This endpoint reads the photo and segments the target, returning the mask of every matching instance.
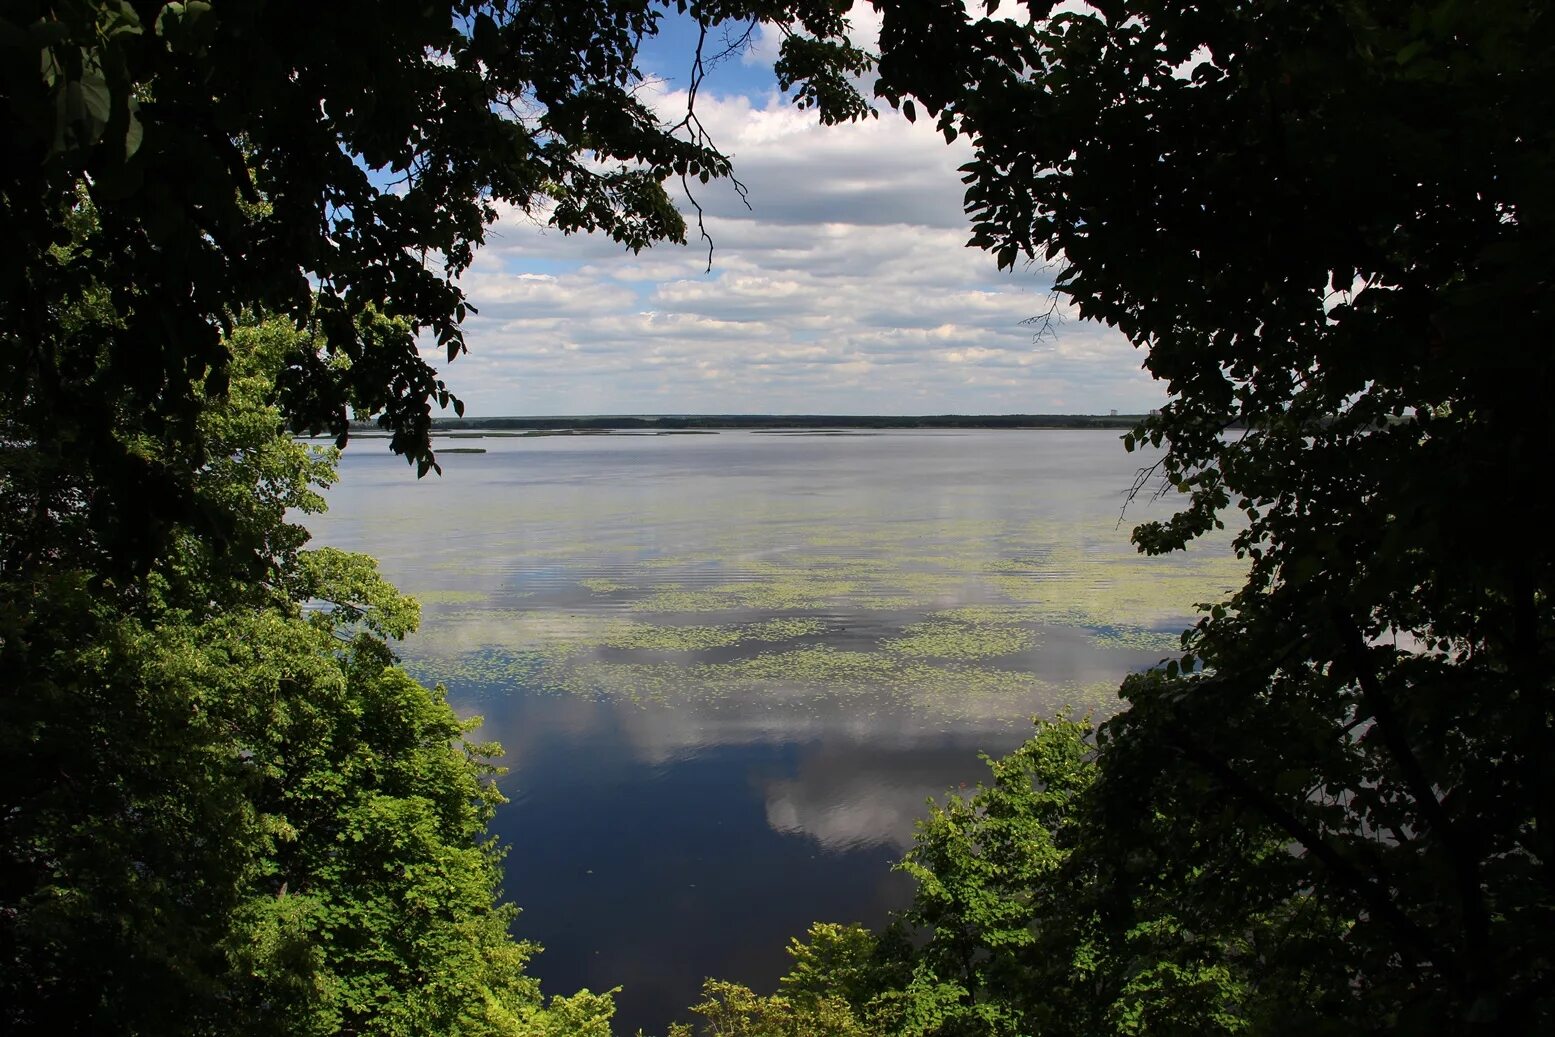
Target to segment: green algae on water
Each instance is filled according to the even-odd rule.
[[[465,590],[419,590],[410,595],[421,605],[430,606],[474,605],[489,600],[490,596],[487,592]]]
[[[614,631],[603,642],[607,647],[665,652],[695,652],[730,647],[749,642],[779,642],[822,633],[826,626],[814,619],[780,618],[751,624],[712,626],[687,626],[631,624]]]
[[[433,589],[418,596],[436,612],[404,649],[417,676],[463,684],[467,694],[510,694],[515,689],[666,704],[840,702],[864,715],[888,706],[941,717],[1022,718],[1039,704],[1064,702],[1104,711],[1117,708],[1117,681],[1148,653],[1170,654],[1181,646],[1171,628],[1192,622],[1193,605],[1238,585],[1245,568],[1233,559],[1196,555],[1152,559],[1135,553],[1109,515],[1093,521],[988,520],[941,516],[878,516],[796,499],[761,500],[738,530],[713,526],[701,539],[657,535],[651,530],[693,527],[704,518],[688,498],[658,501],[645,511],[637,497],[599,518],[601,536],[587,536],[518,500],[504,514],[483,516],[492,529],[489,560],[475,566],[457,552],[424,563],[424,582],[488,587],[495,574],[502,582],[488,592]],[[1093,648],[1080,668],[1044,661],[1044,651],[1072,651]],[[549,607],[514,608],[526,594]],[[528,528],[548,523],[554,532],[534,538]]]
[[[905,629],[902,637],[882,641],[880,646],[889,652],[921,658],[964,659],[977,659],[1013,655],[1030,650],[1038,643],[1034,631],[1013,625],[932,620],[912,625]]]
[[[624,591],[629,591],[635,589],[633,585],[604,578],[583,578],[578,580],[579,585],[594,592],[603,594]]]

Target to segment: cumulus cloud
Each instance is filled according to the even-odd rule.
[[[695,198],[715,247],[711,271],[693,219],[688,246],[663,245],[632,256],[602,237],[570,237],[545,228],[538,215],[506,210],[462,285],[480,312],[465,325],[470,352],[445,372],[474,415],[678,412],[970,413],[1141,410],[1160,405],[1161,389],[1139,370],[1139,357],[1115,332],[1079,321],[1051,297],[1053,270],[1039,264],[1000,273],[987,253],[968,248],[958,168],[970,156],[963,142],[948,146],[930,127],[888,112],[854,125],[823,127],[770,92],[759,97],[705,92],[698,97],[698,115],[721,148],[732,155],[745,195],[724,182],[697,187]],[[660,86],[648,98],[665,113],[684,110],[686,94]]]

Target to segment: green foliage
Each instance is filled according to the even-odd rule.
[[[305,550],[306,533],[285,515],[323,507],[314,488],[333,479],[333,457],[291,441],[271,400],[274,375],[298,332],[272,321],[234,334],[231,389],[198,416],[213,457],[190,475],[195,499],[237,539],[215,544],[183,526],[145,577],[109,579],[94,568],[107,551],[85,503],[96,485],[74,460],[10,438],[0,485],[6,550],[0,570],[0,661],[7,676],[0,725],[8,781],[0,794],[1,1014],[6,1032],[499,1034],[608,1033],[611,999],[586,992],[545,1005],[523,966],[534,949],[508,936],[514,909],[499,904],[500,852],[484,829],[501,797],[493,783],[492,748],[467,742],[470,723],[397,667],[387,642],[414,629],[418,609],[379,578],[370,559],[330,549]],[[130,450],[151,454],[160,444],[137,437]]]
[[[833,996],[793,997],[783,994],[762,996],[739,984],[709,979],[703,987],[704,1000],[691,1009],[704,1018],[703,1031],[717,1037],[865,1037],[876,1032],[863,1024],[845,1000]],[[670,1037],[690,1037],[691,1027],[671,1026]]]
[[[1247,516],[1235,548],[1252,563],[1248,583],[1183,637],[1183,656],[1124,684],[1130,709],[1100,727],[1093,753],[1054,727],[997,767],[993,786],[933,811],[905,865],[920,885],[907,922],[924,942],[880,959],[906,969],[853,1009],[899,1033],[1541,1032],[1555,1025],[1555,785],[1546,762],[1555,752],[1555,559],[1549,539],[1526,527],[1528,476],[1547,467],[1555,298],[1555,211],[1548,205],[1555,104],[1555,21],[1541,4],[1143,0],[1059,11],[1047,2],[986,14],[960,6],[883,3],[879,95],[909,112],[914,101],[975,150],[965,170],[974,243],[1007,267],[1023,256],[1059,263],[1057,291],[1146,350],[1145,368],[1167,383],[1171,402],[1124,439],[1166,448],[1140,482],[1187,495],[1178,515],[1134,530],[1141,551],[1171,551],[1217,527],[1233,504]]]
[[[1184,635],[1182,656],[1123,685],[1130,707],[1094,733],[1054,726],[996,767],[993,784],[932,811],[904,865],[919,882],[914,907],[874,946],[861,983],[854,963],[806,976],[805,989],[836,993],[877,1032],[934,1034],[1533,1033],[1555,1026],[1555,788],[1547,762],[1555,749],[1555,554],[1526,522],[1529,474],[1546,468],[1555,312],[1555,213],[1548,204],[1555,105],[1555,22],[1543,5],[1270,0],[1141,0],[1068,10],[883,3],[879,94],[912,117],[914,101],[975,149],[965,174],[974,243],[1008,267],[1022,257],[1058,263],[1057,292],[1130,337],[1172,398],[1123,441],[1166,448],[1139,482],[1187,495],[1179,515],[1134,530],[1141,551],[1169,552],[1218,527],[1233,504],[1247,516],[1235,549],[1252,564],[1247,584]]]
[[[1192,821],[1161,811],[1121,838],[1103,789],[1112,764],[1088,723],[1057,721],[1040,725],[1035,737],[1006,758],[989,761],[991,781],[930,809],[902,866],[917,881],[913,905],[878,936],[856,926],[814,925],[806,942],[790,945],[794,965],[776,996],[763,998],[730,983],[709,984],[705,1003],[696,1007],[713,1033],[772,1034],[843,1032],[902,1035],[1177,1035],[1350,1032],[1330,1022],[1346,976],[1343,965],[1308,956],[1322,940],[1339,940],[1346,928],[1307,896],[1285,902],[1259,891],[1237,911],[1218,916],[1199,910],[1205,899],[1237,900],[1245,891],[1223,887],[1222,874],[1153,850],[1156,841]],[[1299,870],[1282,839],[1243,840],[1221,864],[1290,875]]]
[[[919,939],[897,938],[895,960],[883,955],[883,965],[911,978],[874,995],[871,1006],[895,1034],[1231,1034],[1245,1030],[1244,1007],[1255,998],[1255,981],[1241,953],[1242,934],[1191,932],[1179,920],[1174,897],[1155,895],[1145,861],[1118,857],[1089,809],[1100,773],[1088,724],[1061,721],[1042,725],[1035,738],[1003,760],[991,761],[992,782],[931,810],[902,866],[918,881],[914,905],[897,923]]]
[[[1528,477],[1547,466],[1555,244],[1549,199],[1555,19],[1526,0],[1141,0],[1070,11],[1037,1],[1002,19],[959,5],[883,3],[879,96],[974,146],[966,177],[974,243],[1008,267],[1024,256],[1061,263],[1057,290],[1140,346],[1172,400],[1125,439],[1167,448],[1155,473],[1188,500],[1178,516],[1134,531],[1145,552],[1176,550],[1241,508],[1250,582],[1185,636],[1183,658],[1125,685],[1132,708],[1095,734],[1054,726],[997,769],[992,786],[932,813],[907,864],[921,891],[900,932],[816,934],[782,995],[715,985],[701,1009],[717,1033],[1542,1032],[1555,1023],[1555,810],[1551,542],[1525,523]],[[281,423],[346,433],[348,413],[380,414],[398,449],[428,469],[430,404],[458,405],[414,347],[423,332],[457,355],[466,306],[455,284],[500,202],[637,247],[685,233],[661,183],[729,171],[689,118],[680,136],[634,98],[636,48],[667,8],[644,3],[393,5],[56,0],[0,8],[0,343],[0,645],[3,758],[14,776],[0,792],[0,1003],[8,1030],[601,1032],[609,1001],[589,993],[542,1008],[492,899],[497,862],[475,839],[494,795],[451,713],[394,670],[382,638],[409,629],[415,614],[354,559],[307,553],[284,511],[311,507],[326,464],[277,436]],[[844,75],[864,68],[835,5],[677,4],[704,23],[765,15],[798,26],[780,74],[827,119],[863,113]],[[258,310],[289,321],[230,334]]]
[[[792,938],[788,950],[794,965],[781,982],[783,992],[798,1002],[835,996],[851,1003],[862,1003],[872,994],[877,983],[874,959],[878,942],[875,936],[862,927],[825,923],[814,923],[807,933],[808,943]]]
[[[786,77],[798,96],[830,118],[854,118],[864,107],[842,75],[863,68],[867,58],[846,42],[843,12],[832,0],[622,1],[561,4],[524,0],[411,4],[92,0],[7,0],[0,11],[0,241],[0,340],[6,360],[0,393],[39,412],[32,439],[80,454],[126,534],[111,547],[118,562],[144,568],[175,527],[198,515],[183,480],[217,452],[198,428],[205,395],[220,396],[231,375],[226,335],[252,309],[287,317],[299,328],[276,375],[290,428],[334,431],[343,446],[351,417],[378,417],[394,447],[425,472],[436,464],[429,443],[431,407],[464,408],[416,347],[421,335],[445,349],[450,362],[465,349],[461,323],[472,310],[457,283],[500,208],[507,205],[567,231],[599,231],[632,250],[685,237],[685,222],[663,185],[668,178],[727,177],[731,166],[691,115],[671,126],[639,98],[638,48],[672,12],[707,25],[761,19],[783,26]],[[126,416],[179,457],[138,454],[120,432]],[[110,303],[111,320],[61,321],[90,292]],[[150,502],[136,499],[133,488],[150,483]]]

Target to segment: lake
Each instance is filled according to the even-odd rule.
[[[1123,452],[1118,432],[1004,430],[768,433],[730,430],[716,434],[439,438],[438,447],[480,447],[486,452],[442,454],[443,476],[420,480],[380,442],[364,439],[345,452],[328,514],[309,520],[318,542],[373,554],[387,576],[423,602],[423,626],[401,649],[408,668],[427,682],[443,682],[456,709],[486,718],[479,736],[503,743],[507,797],[493,828],[509,847],[506,891],[523,909],[515,930],[546,947],[531,967],[550,993],[621,986],[616,1032],[664,1032],[712,974],[767,990],[786,967],[785,942],[816,920],[880,923],[911,894],[904,876],[893,872],[927,800],[976,783],[985,772],[977,754],[1008,752],[1029,734],[1031,716],[1115,710],[1121,677],[1172,654],[1197,602],[1221,599],[1245,572],[1222,541],[1185,555],[1144,559],[1127,543],[1130,525],[1168,512],[1141,497],[1119,518],[1141,457]]]

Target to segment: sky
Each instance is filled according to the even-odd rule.
[[[1053,269],[1036,263],[1000,273],[990,254],[965,247],[969,232],[957,167],[971,158],[963,140],[948,146],[924,119],[914,124],[882,105],[879,118],[827,128],[780,97],[772,71],[778,34],[759,29],[751,49],[713,69],[698,92],[697,113],[748,189],[748,210],[729,185],[715,182],[696,191],[714,247],[712,261],[692,222],[687,245],[662,244],[634,255],[604,237],[562,235],[518,211],[504,211],[461,284],[479,313],[465,323],[468,353],[445,367],[444,376],[471,416],[716,413],[881,414],[1138,413],[1160,405],[1165,393],[1140,369],[1141,355],[1113,330],[1077,319],[1065,306],[1044,335],[1028,321],[1051,309]],[[673,120],[684,112],[695,36],[674,23],[644,50],[645,96]],[[871,11],[854,12],[855,36],[872,44]]]

